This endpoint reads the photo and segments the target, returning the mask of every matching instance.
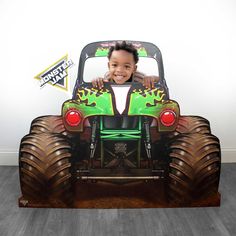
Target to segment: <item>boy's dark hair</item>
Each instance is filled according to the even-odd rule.
[[[137,49],[130,43],[125,42],[127,41],[122,41],[122,43],[117,42],[115,45],[116,46],[111,46],[108,53],[108,59],[110,59],[113,51],[116,50],[124,50],[132,54],[133,54],[134,60],[136,65],[136,63],[137,63],[139,59]]]

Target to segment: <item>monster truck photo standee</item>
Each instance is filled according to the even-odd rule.
[[[100,89],[92,87],[91,80],[99,75],[105,75],[107,68],[107,58],[109,47],[114,45],[116,41],[103,41],[89,44],[83,48],[80,57],[78,75],[71,99],[64,102],[61,115],[51,115],[39,117],[32,121],[29,133],[21,139],[19,154],[19,165],[20,183],[22,195],[19,199],[19,207],[96,208],[175,207],[220,206],[219,184],[221,161],[221,152],[218,138],[211,133],[210,124],[206,119],[199,116],[187,116],[181,115],[178,103],[170,99],[167,85],[164,76],[164,69],[160,50],[153,43],[134,41],[127,41],[135,46],[139,54],[138,69],[145,73],[158,75],[160,79],[152,89],[147,89],[139,82],[129,82],[122,85],[117,85],[111,82],[104,83],[104,87]]]

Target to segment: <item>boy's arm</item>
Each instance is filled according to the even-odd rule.
[[[93,87],[101,89],[103,86],[103,78],[99,77],[98,77],[94,79],[93,78],[92,83]]]
[[[93,87],[99,87],[97,88],[102,89],[104,84],[102,83],[105,82],[109,82],[110,79],[109,74],[110,73],[106,73],[104,76],[104,78],[100,77],[98,77],[92,80],[92,83]]]
[[[147,88],[154,88],[154,83],[159,81],[159,77],[157,76],[148,76],[141,72],[138,72],[138,71],[134,73],[134,81],[136,81],[142,83],[144,87],[145,86]]]

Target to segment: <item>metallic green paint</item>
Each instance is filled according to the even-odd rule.
[[[164,100],[165,94],[163,90],[156,88],[152,89],[143,89],[145,90],[140,89],[136,90],[136,89],[133,90],[130,96],[130,103],[129,108],[128,115],[144,115],[149,116],[156,117],[158,112],[162,107],[162,103],[160,103]]]
[[[173,131],[176,128],[179,116],[179,108],[178,103],[172,100],[166,100],[166,95],[163,89],[159,87],[152,89],[146,89],[142,87],[135,88],[135,86],[132,86],[130,92],[131,93],[127,96],[127,100],[129,103],[126,109],[126,114],[129,116],[146,116],[156,118],[158,126],[158,131],[161,132]],[[80,111],[82,115],[82,122],[76,127],[70,127],[64,122],[67,129],[72,132],[83,132],[84,120],[87,118],[93,116],[114,116],[115,114],[116,106],[112,97],[113,95],[111,87],[107,86],[100,89],[94,88],[90,86],[81,86],[78,90],[76,99],[66,101],[63,105],[62,112],[63,118],[68,110],[75,109]],[[139,138],[141,134],[140,132],[133,134],[134,130],[132,131],[127,130],[127,132],[123,130],[112,130],[109,134],[101,128],[101,138],[107,138],[104,136],[109,135],[112,139],[123,138]],[[168,127],[163,126],[159,120],[159,117],[162,111],[167,110],[165,109],[174,111],[176,115],[176,122],[172,126]],[[141,123],[138,130],[141,130]]]

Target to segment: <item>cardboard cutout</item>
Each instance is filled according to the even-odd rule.
[[[219,140],[211,134],[209,122],[204,118],[196,116],[182,116],[177,102],[169,98],[168,89],[164,77],[164,72],[160,50],[153,44],[144,42],[130,41],[137,49],[140,57],[155,59],[160,79],[153,89],[144,88],[141,83],[134,82],[117,85],[111,82],[105,83],[102,89],[94,88],[84,72],[86,61],[90,58],[106,57],[110,46],[115,44],[115,40],[88,44],[81,52],[78,75],[72,98],[63,104],[61,116],[47,116],[35,118],[31,125],[30,133],[23,138],[20,145],[19,162],[20,180],[22,195],[19,199],[19,206],[30,207],[91,207],[109,208],[130,207],[165,207],[218,206],[220,202],[220,195],[218,191],[221,161],[220,147]]]

